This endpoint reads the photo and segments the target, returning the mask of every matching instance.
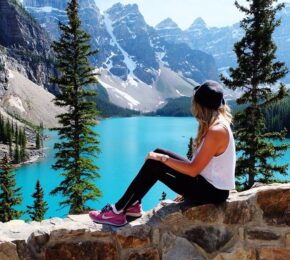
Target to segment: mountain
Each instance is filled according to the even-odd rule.
[[[13,70],[9,70],[9,87],[1,99],[0,104],[8,114],[32,123],[39,126],[42,122],[45,127],[55,127],[58,123],[56,117],[59,113],[64,113],[65,109],[55,106],[52,101],[55,96],[44,89],[40,86],[34,83],[17,71]]]
[[[183,32],[178,26],[171,18],[167,18],[155,26],[155,29],[160,37],[166,41],[171,42],[183,42]]]
[[[218,79],[218,73],[214,58],[200,50],[194,50],[184,43],[173,43],[159,36],[161,30],[172,25],[179,31],[174,24],[169,21],[160,24],[159,29],[147,25],[136,4],[123,5],[119,3],[114,5],[102,14],[96,5],[94,0],[80,1],[79,11],[83,27],[92,37],[91,44],[93,48],[99,50],[98,55],[90,60],[98,68],[101,74],[99,78],[100,83],[108,95],[109,101],[122,107],[144,111],[152,111],[162,105],[168,97],[173,98],[192,94],[192,86],[207,79]],[[59,21],[66,23],[63,1],[47,0],[36,1],[32,0],[24,0],[23,4],[27,10],[49,34],[52,39],[57,39],[59,35],[57,26]],[[169,84],[163,84],[169,82],[169,79],[175,79]]]
[[[17,61],[18,65],[23,69],[23,73],[31,80],[37,84],[42,86],[48,89],[52,92],[56,92],[55,88],[49,84],[49,77],[54,71],[51,61],[50,42],[49,37],[45,31],[39,25],[26,11],[17,0],[0,0],[0,44],[2,47],[2,52],[14,60],[13,62]]]
[[[54,106],[51,102],[54,96],[45,89],[46,88],[53,92],[58,90],[49,84],[49,76],[55,72],[51,61],[50,46],[50,41],[47,34],[16,0],[1,0],[0,3],[0,95],[0,107],[6,112],[13,115],[17,118],[21,118],[29,121],[35,124],[40,124],[41,122],[47,127],[55,126],[57,124],[55,116],[63,110]]]
[[[234,44],[240,40],[243,36],[244,32],[240,27],[239,23],[229,26],[219,28],[217,27],[208,27],[202,18],[197,18],[187,30],[177,30],[173,21],[166,20],[162,22],[155,27],[158,33],[160,38],[172,43],[184,43],[194,50],[200,50],[213,56],[219,71],[219,73],[227,73],[228,67],[236,67],[236,56],[233,50]],[[277,59],[286,63],[287,67],[290,68],[290,4],[286,4],[285,8],[277,13],[277,18],[281,20],[281,25],[274,31],[273,38],[277,45]],[[284,79],[285,83],[290,83],[290,73]],[[162,30],[159,30],[160,27],[166,29]]]

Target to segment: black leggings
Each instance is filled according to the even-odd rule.
[[[175,192],[184,196],[184,198],[189,200],[196,204],[219,203],[225,201],[229,195],[229,191],[217,189],[200,175],[193,177],[183,174],[167,166],[162,162],[150,159],[147,159],[137,175],[131,183],[125,193],[115,205],[117,210],[125,210],[130,206],[137,201],[141,202],[142,199],[154,184],[159,180]],[[188,160],[177,155],[169,151],[161,149],[156,149],[155,152],[169,155],[172,158],[188,162]]]

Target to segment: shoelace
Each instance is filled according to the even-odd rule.
[[[101,211],[101,213],[107,212],[111,210],[112,210],[112,208],[110,204],[107,204]]]

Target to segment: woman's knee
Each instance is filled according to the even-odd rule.
[[[158,148],[153,151],[157,153],[167,154],[169,152],[161,148]]]

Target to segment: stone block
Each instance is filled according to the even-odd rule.
[[[45,254],[45,258],[43,259],[50,260],[54,260],[58,259],[65,260],[77,259],[84,260],[100,259],[105,260],[113,260],[118,259],[118,252],[116,247],[113,243],[109,242],[99,241],[90,242],[89,240],[85,242],[71,243],[66,243],[58,244],[52,247],[46,249]]]
[[[261,260],[289,260],[290,258],[290,249],[280,248],[260,248],[262,249],[258,249],[258,259]]]
[[[203,226],[199,226],[190,229],[185,232],[185,238],[186,238],[190,241],[197,244],[205,250],[206,252],[211,253],[217,251],[227,244],[231,239],[233,235],[228,229],[223,227]]]
[[[225,204],[224,217],[224,223],[227,224],[244,224],[249,222],[252,221],[254,215],[255,209],[249,200],[235,200],[237,201],[232,201],[228,202]]]
[[[158,246],[160,241],[160,234],[159,229],[153,229],[152,232],[152,244],[156,246]]]
[[[289,246],[290,246],[290,234],[287,234],[286,237],[286,245]]]
[[[198,221],[210,223],[214,223],[214,222],[218,221],[219,217],[219,209],[217,205],[211,204],[205,204],[207,205],[203,205],[195,207],[190,208],[184,212],[185,217],[190,220],[193,221]]]
[[[16,248],[16,245],[10,242],[0,242],[0,259],[3,260],[19,260],[20,258],[18,256]]]
[[[139,251],[131,252],[128,257],[128,260],[147,260],[145,259],[152,260],[158,260],[160,259],[158,251],[156,248],[146,248],[145,250],[141,251]]]
[[[287,190],[283,189],[268,189],[270,190],[266,190],[258,192],[257,197],[257,202],[258,206],[262,209],[263,213],[263,217],[268,224],[278,225],[285,224],[290,224],[290,189]]]
[[[195,260],[205,260],[206,258],[199,252],[197,248],[184,238],[176,236],[171,233],[164,233],[162,236],[162,259],[165,260],[174,260],[178,259]]]
[[[264,229],[251,229],[246,231],[247,238],[251,240],[276,240],[280,239],[280,234],[278,234],[270,230]]]
[[[49,234],[46,233],[38,230],[32,233],[28,240],[29,247],[32,252],[33,255],[37,258],[43,258],[44,254],[43,248],[45,247],[48,242],[50,238]]]
[[[216,256],[213,260],[256,260],[256,252],[254,249],[248,250],[238,249],[234,251],[229,253],[221,253]]]
[[[117,230],[116,229],[117,240],[121,248],[129,248],[144,247],[149,245],[150,243],[150,235],[151,229],[149,226],[145,225],[140,225],[138,226],[127,226],[121,229]]]
[[[26,241],[22,240],[16,240],[12,242],[16,244],[17,251],[17,255],[18,254],[21,260],[30,260],[34,258],[33,253],[31,250],[31,248],[27,245]]]

